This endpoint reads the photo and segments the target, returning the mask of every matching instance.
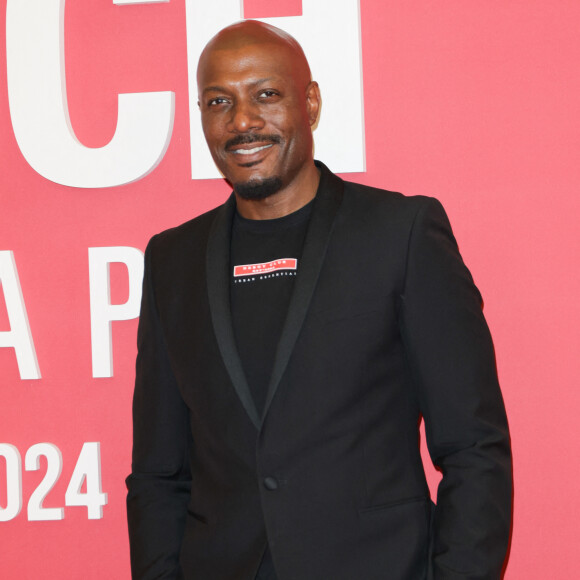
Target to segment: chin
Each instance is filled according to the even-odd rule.
[[[243,199],[256,201],[264,199],[278,192],[282,187],[282,182],[281,178],[277,176],[262,178],[253,178],[247,181],[237,182],[233,182],[233,189],[238,196]]]

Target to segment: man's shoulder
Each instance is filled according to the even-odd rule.
[[[353,206],[360,206],[366,209],[375,208],[379,210],[384,209],[391,212],[398,211],[416,212],[420,207],[428,205],[433,202],[438,203],[434,198],[423,195],[407,195],[400,192],[359,183],[345,179],[334,173],[321,161],[316,160],[315,163],[322,173],[321,186],[328,191],[336,192],[340,191],[344,193],[343,203]]]
[[[440,202],[436,198],[425,195],[409,195],[396,191],[371,186],[350,181],[344,181],[344,201],[351,208],[359,208],[368,215],[375,215],[379,220],[386,217],[413,220],[417,213],[432,206],[440,206]]]
[[[224,203],[183,223],[155,234],[150,240],[149,245],[161,249],[169,250],[174,248],[195,246],[199,247],[200,243],[204,245],[213,224],[218,214],[224,209],[225,203]]]

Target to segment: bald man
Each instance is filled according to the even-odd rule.
[[[408,197],[343,181],[313,158],[312,130],[320,111],[320,93],[300,45],[285,32],[260,22],[246,21],[225,28],[212,39],[201,54],[197,76],[202,126],[213,159],[234,190],[227,203],[178,227],[155,236],[147,246],[134,401],[134,439],[132,472],[127,481],[132,573],[134,579],[239,580],[418,580],[499,579],[507,548],[511,514],[511,463],[507,422],[496,375],[493,348],[481,308],[481,298],[462,260],[442,206],[431,197]],[[430,456],[443,475],[435,505],[430,499],[419,451],[418,424],[424,417]]]

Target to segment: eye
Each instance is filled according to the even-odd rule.
[[[215,97],[207,101],[207,106],[211,107],[227,103],[228,102],[226,98],[222,97]]]
[[[267,89],[262,91],[261,91],[257,97],[261,100],[268,100],[279,96],[279,93],[276,91],[271,89]]]

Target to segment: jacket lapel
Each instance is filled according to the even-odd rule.
[[[256,406],[252,397],[235,342],[230,304],[230,257],[231,227],[235,206],[235,199],[233,194],[217,214],[209,235],[207,251],[207,278],[208,294],[212,320],[217,341],[223,360],[238,396],[252,423],[259,429],[261,422]]]
[[[266,415],[287,365],[299,333],[304,321],[319,275],[325,256],[337,212],[342,201],[344,182],[328,170],[323,164],[316,162],[321,170],[321,177],[306,236],[299,268],[282,333],[279,341],[263,413],[262,420]]]
[[[332,173],[322,164],[317,162],[321,170],[321,177],[306,236],[300,264],[282,333],[278,345],[262,418],[259,415],[244,372],[235,340],[230,304],[230,252],[232,219],[235,211],[235,199],[233,194],[217,214],[209,235],[207,251],[207,286],[212,320],[217,341],[226,368],[242,404],[254,426],[259,429],[270,406],[286,367],[303,323],[321,270],[337,212],[342,201],[344,182]]]

